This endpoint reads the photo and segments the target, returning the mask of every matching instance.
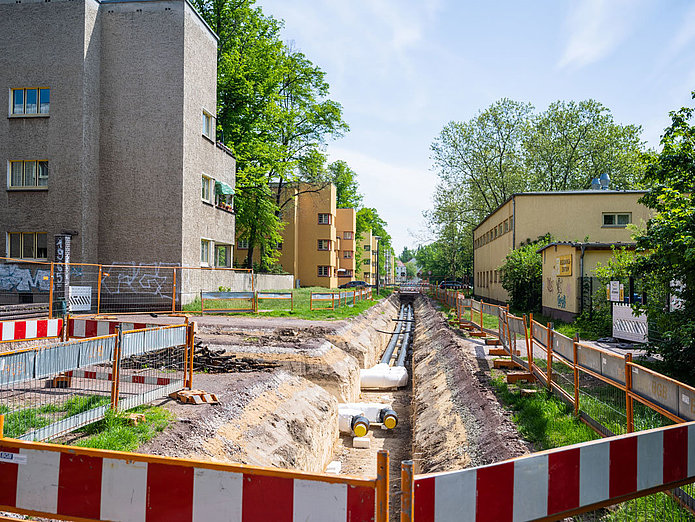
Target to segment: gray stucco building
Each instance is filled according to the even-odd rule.
[[[235,185],[235,160],[229,150],[215,141],[217,37],[186,0],[0,0],[0,100],[7,100],[8,117],[0,119],[0,164],[6,168],[6,188],[0,192],[0,255],[33,260],[55,260],[54,236],[63,233],[72,233],[71,258],[73,262],[97,263],[176,264],[186,266],[231,266],[235,219],[224,193]]]

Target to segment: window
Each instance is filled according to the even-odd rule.
[[[318,250],[322,251],[326,251],[330,249],[330,240],[323,239],[319,239],[317,242],[318,246]]]
[[[20,259],[47,259],[47,233],[31,232],[8,232],[9,257]]]
[[[214,129],[214,120],[213,116],[209,113],[203,109],[203,130],[202,134],[210,139],[214,141],[214,137],[213,133]]]
[[[318,216],[318,224],[327,225],[331,223],[331,214],[329,213],[319,213]]]
[[[509,223],[506,219],[503,224],[504,226],[504,233],[507,233],[509,229]]]
[[[370,277],[370,272],[363,272],[363,277],[365,281],[369,281]]]
[[[248,239],[238,239],[237,242],[237,249],[243,250],[247,250],[249,248],[249,244]]]
[[[34,115],[41,114],[46,115],[49,113],[50,99],[50,88],[17,88],[12,90],[11,99],[11,115]]]
[[[211,242],[205,239],[201,239],[201,265],[209,266],[210,256],[210,250]]]
[[[231,245],[219,244],[215,244],[215,266],[220,267],[231,267]]]
[[[353,251],[344,251],[344,258],[347,259],[352,259],[353,257]]]
[[[202,175],[201,182],[201,197],[204,202],[212,203],[213,185],[214,182],[213,179],[205,175]]]
[[[364,265],[370,265],[371,263],[370,259],[364,259],[363,262]]]
[[[353,238],[353,232],[351,231],[346,231],[345,233],[344,231],[343,238],[345,240],[352,240]]]
[[[330,275],[330,266],[318,266],[318,276],[321,277],[329,277]]]
[[[25,161],[9,161],[9,188],[40,188],[47,187],[48,179],[48,162],[44,160],[29,160]]]
[[[276,245],[276,250],[281,251],[282,251],[283,247],[283,242],[278,242]]]
[[[364,249],[365,251],[369,251],[371,250],[370,245],[364,245]]]
[[[603,213],[603,227],[624,227],[631,223],[631,213]]]

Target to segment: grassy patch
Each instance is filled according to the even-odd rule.
[[[538,392],[529,396],[522,396],[519,390],[511,388],[505,381],[504,376],[493,376],[491,383],[500,400],[510,409],[514,411],[513,419],[523,437],[527,440],[537,445],[538,451],[593,440],[599,438],[597,434],[582,422],[575,418],[570,407],[541,388],[537,388]]]
[[[83,447],[132,452],[136,450],[139,446],[152,439],[169,425],[173,418],[173,414],[165,408],[150,406],[141,406],[128,411],[135,413],[141,413],[145,415],[145,421],[135,425],[130,425],[125,414],[121,413],[114,413],[109,410],[104,420],[88,425],[80,430],[88,436],[78,441],[75,445]]]
[[[56,421],[70,417],[97,407],[109,404],[110,398],[104,396],[91,395],[87,396],[74,396],[62,403],[53,403],[33,408],[27,408],[10,413],[8,407],[0,405],[0,414],[5,414],[4,435],[11,438],[17,438],[33,430],[47,426]]]
[[[308,287],[299,289],[281,290],[277,292],[293,292],[293,310],[285,310],[290,307],[290,303],[286,301],[261,300],[259,307],[263,311],[258,314],[250,313],[240,313],[234,315],[284,317],[292,317],[300,319],[319,320],[338,320],[356,316],[374,305],[378,299],[374,290],[374,300],[367,299],[355,301],[354,306],[351,298],[339,304],[337,298],[335,310],[330,310],[330,303],[316,303],[315,306],[320,306],[324,309],[316,310],[310,310],[310,297],[312,292],[325,293],[333,291],[338,293],[338,289],[328,289],[320,287]],[[184,312],[200,312],[201,306],[199,296],[194,302],[184,306]],[[384,288],[380,290],[379,298],[387,297],[393,293],[393,288]]]

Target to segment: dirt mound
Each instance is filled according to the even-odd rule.
[[[441,312],[437,311],[426,297],[417,298],[415,305],[417,318],[413,356],[414,459],[420,473],[446,471],[487,464],[528,453],[528,448],[522,440],[508,414],[500,405],[488,385],[489,377],[475,357],[475,345],[463,339],[448,326]]]
[[[238,374],[196,375],[194,379],[196,387],[218,395],[220,405],[184,405],[165,400],[163,404],[179,417],[178,421],[159,436],[140,448],[141,452],[224,462],[230,462],[313,471],[322,471],[330,460],[334,443],[337,438],[337,401],[321,388],[306,380],[281,371],[271,373],[265,372]]]

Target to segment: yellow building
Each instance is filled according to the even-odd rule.
[[[335,288],[341,283],[351,280],[353,276],[338,277],[339,269],[354,270],[354,251],[355,209],[336,209],[336,187],[332,184],[317,186],[298,184],[284,188],[281,200],[289,202],[282,208],[281,217],[285,225],[282,234],[282,242],[277,246],[280,251],[279,262],[285,271],[295,276],[295,284],[305,287],[312,286]],[[237,264],[242,265],[247,255],[248,242],[237,236],[237,247],[234,253],[234,258]],[[352,249],[353,259],[345,258],[338,260]],[[254,261],[258,262],[260,252],[254,252]],[[353,239],[343,239],[350,235]]]
[[[593,276],[595,268],[600,263],[605,266],[613,254],[613,249],[626,248],[631,250],[635,248],[634,243],[600,243],[578,242],[554,242],[539,250],[542,254],[543,278],[542,301],[542,313],[551,317],[567,321],[571,320],[581,312],[582,281],[585,276]],[[597,286],[590,289],[592,293],[600,290]]]
[[[337,233],[336,240],[338,260],[337,276],[339,284],[342,284],[354,280],[356,267],[355,250],[356,210],[352,208],[338,208],[336,211],[336,229]]]
[[[376,284],[377,252],[377,237],[373,235],[371,229],[362,233],[362,237],[359,243],[361,251],[361,266],[356,267],[356,273],[355,278],[364,281],[369,284]]]
[[[491,302],[504,303],[508,298],[507,292],[502,288],[499,269],[508,253],[513,249],[549,233],[558,241],[602,243],[630,243],[632,233],[627,227],[628,223],[644,227],[650,216],[650,210],[637,202],[646,192],[641,191],[587,190],[582,191],[548,192],[534,192],[514,194],[483,220],[473,231],[474,251],[474,291],[475,295]]]

